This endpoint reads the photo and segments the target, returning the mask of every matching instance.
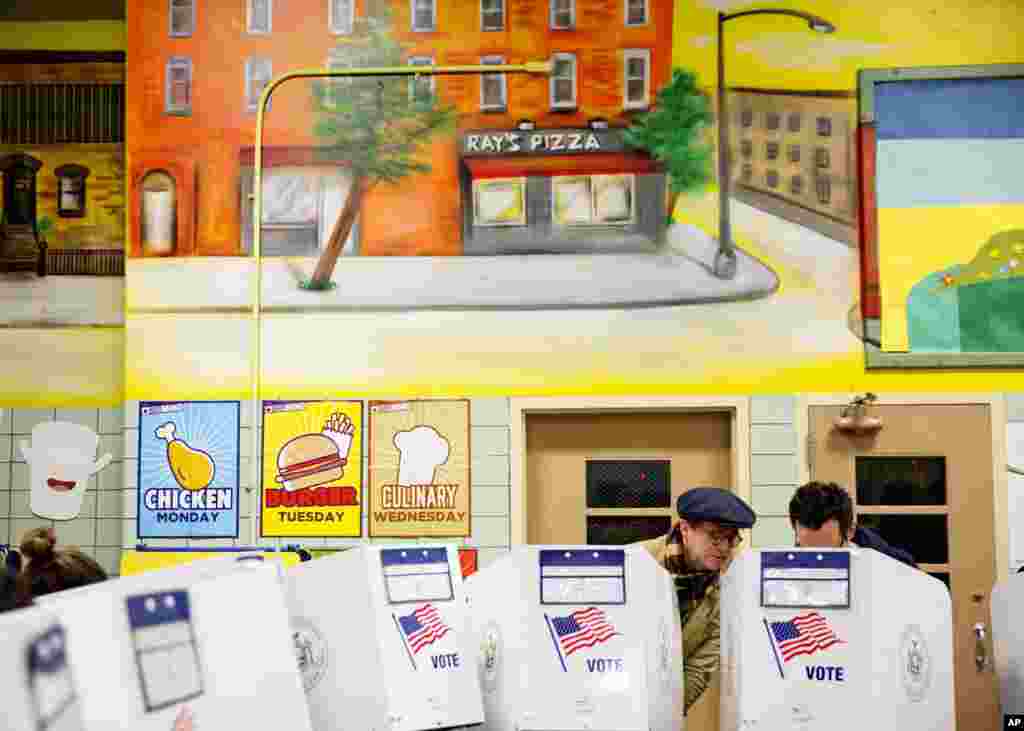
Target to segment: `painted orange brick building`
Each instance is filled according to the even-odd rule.
[[[286,3],[269,0],[133,0],[128,7],[127,127],[129,178],[129,250],[132,255],[243,255],[248,249],[247,217],[256,123],[253,100],[265,79],[294,69],[326,67],[332,48],[350,39],[353,18],[367,11],[362,0],[304,0]],[[630,112],[646,109],[671,73],[672,1],[660,0],[390,0],[395,37],[408,49],[409,63],[468,64],[556,59],[560,79],[521,75],[434,77],[434,93],[456,106],[459,114],[457,135],[431,144],[428,154],[432,172],[392,187],[377,187],[364,201],[358,228],[359,254],[463,254],[464,208],[469,204],[459,150],[464,133],[475,130],[512,130],[524,119],[540,130],[585,130],[592,120],[605,119],[612,128],[625,124]],[[314,144],[308,80],[285,83],[274,95],[264,136],[266,166],[284,171],[310,165],[309,146]],[[142,200],[172,200],[176,216],[143,221]],[[170,227],[172,243],[143,242],[143,230],[153,231],[162,219]],[[311,243],[330,231],[331,220],[308,223]],[[345,184],[323,184],[319,208]],[[561,167],[571,173],[573,159],[566,158]],[[267,253],[275,253],[272,233]]]

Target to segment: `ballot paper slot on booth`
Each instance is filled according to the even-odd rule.
[[[918,731],[952,731],[955,727],[953,680],[952,606],[948,590],[940,580],[871,549],[870,548],[750,550],[739,554],[721,580],[721,717],[723,728],[824,729],[831,731],[860,731],[865,728],[900,728]]]
[[[678,731],[682,717],[682,655],[678,608],[671,578],[642,547],[572,546],[522,546],[465,580],[473,632],[479,647],[478,665],[486,715],[485,728],[492,731]]]
[[[313,728],[317,731],[365,731],[369,729],[400,731],[465,728],[478,725],[484,720],[479,687],[467,635],[461,571],[456,548],[445,546],[417,546],[401,547],[361,546],[288,568],[285,573],[294,643]]]
[[[202,676],[187,592],[179,590],[127,597],[126,602],[135,656],[147,711],[158,710],[199,696],[203,691]]]
[[[822,552],[762,551],[761,556],[761,603],[762,607],[791,608],[813,607],[822,608],[849,608],[851,600],[850,557],[847,552]]]
[[[625,604],[625,552],[620,550],[590,551],[571,551],[541,550],[539,555],[541,592],[541,604]]]
[[[59,625],[54,624],[33,639],[27,649],[28,683],[39,731],[62,731],[82,728],[77,706],[77,695],[71,671],[67,659],[65,630]]]
[[[194,729],[249,728],[286,728],[290,731],[309,731],[308,712],[289,632],[289,620],[279,562],[239,561],[232,556],[206,559],[48,595],[43,606],[56,617],[66,630],[69,662],[75,680],[84,729],[88,731],[167,731],[189,721]]]

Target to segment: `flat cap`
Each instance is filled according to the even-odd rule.
[[[696,487],[680,495],[677,501],[677,510],[680,517],[690,521],[706,521],[737,528],[751,528],[756,521],[756,514],[744,501],[729,490],[711,487]]]

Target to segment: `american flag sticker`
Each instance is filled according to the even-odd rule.
[[[439,640],[450,632],[451,628],[445,624],[439,612],[432,604],[428,603],[419,607],[409,614],[395,617],[402,638],[414,670],[416,666],[414,656],[421,650]]]
[[[779,669],[782,675],[782,666],[798,656],[811,655],[823,651],[843,642],[835,633],[824,616],[814,610],[797,615],[788,621],[764,622],[776,656],[776,663],[781,658]]]
[[[565,658],[579,650],[589,648],[607,641],[614,636],[620,635],[601,609],[594,607],[573,612],[566,616],[549,617],[545,615],[563,670],[567,672]]]

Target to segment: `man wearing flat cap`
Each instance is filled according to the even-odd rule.
[[[757,520],[753,510],[731,491],[719,488],[699,487],[688,490],[678,498],[677,507],[679,518],[668,535],[641,543],[662,566],[674,576],[681,617],[685,693],[684,716],[709,686],[720,662],[720,608],[719,575],[728,565],[733,551],[741,541],[739,530],[751,528]]]

